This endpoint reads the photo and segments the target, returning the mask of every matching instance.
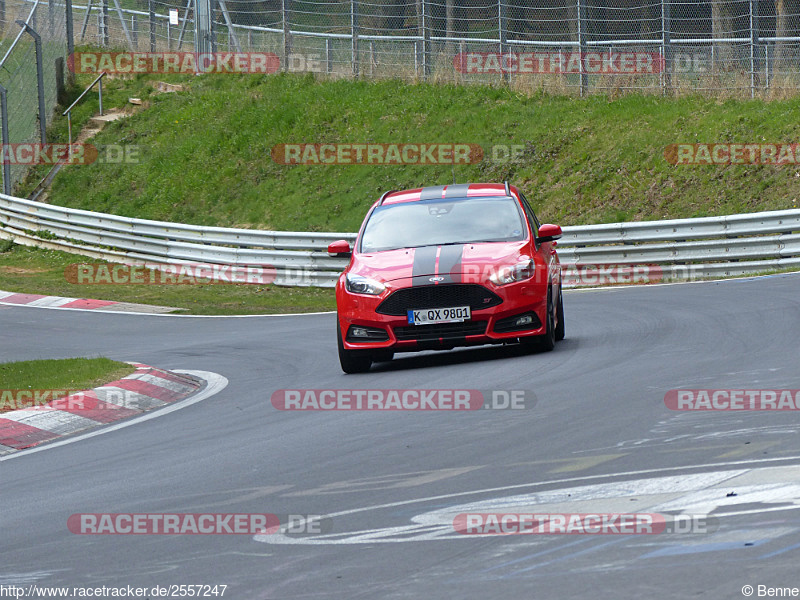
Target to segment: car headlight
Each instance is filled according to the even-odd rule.
[[[489,278],[495,285],[505,285],[511,283],[528,279],[534,276],[535,272],[535,264],[533,260],[527,258],[512,266],[504,266],[492,272]]]
[[[346,290],[351,293],[373,295],[380,295],[385,289],[384,284],[369,278],[358,275],[350,274],[346,274]]]

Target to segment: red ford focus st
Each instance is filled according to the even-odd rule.
[[[352,249],[346,240],[330,243],[328,253],[350,257],[350,263],[337,281],[337,336],[341,368],[347,373],[366,372],[373,362],[391,360],[395,352],[443,349],[469,345],[518,342],[548,351],[565,335],[559,260],[554,246],[562,233],[559,225],[541,225],[523,194],[512,185],[475,183],[386,192],[369,210]]]

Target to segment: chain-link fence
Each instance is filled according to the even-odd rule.
[[[125,52],[152,53],[196,51],[274,53],[276,67],[288,71],[313,71],[333,76],[490,83],[501,82],[523,89],[582,94],[639,91],[670,94],[684,91],[772,97],[800,91],[800,0],[200,0],[79,0],[72,6],[73,42]],[[24,141],[36,136],[39,116],[33,36],[21,31],[15,21],[23,18],[42,38],[46,114],[55,103],[55,58],[65,54],[67,0],[0,0],[1,49],[7,54],[0,69],[0,83],[7,91],[10,141]],[[16,181],[19,168],[13,167],[10,178]]]
[[[3,35],[0,45],[2,56],[0,60],[0,100],[2,132],[2,176],[4,193],[10,193],[12,188],[23,176],[31,161],[32,143],[46,145],[46,125],[57,103],[59,83],[63,81],[66,51],[66,12],[63,6],[59,8],[51,1],[26,2],[21,0],[0,0],[0,25]]]
[[[279,56],[283,70],[314,71],[340,76],[421,78],[459,82],[506,82],[523,87],[575,92],[640,90],[659,93],[687,90],[770,96],[800,88],[800,0],[512,0],[212,0],[211,38],[214,51],[272,52]],[[84,5],[75,5],[76,42],[137,51],[193,50],[195,0],[84,0]]]

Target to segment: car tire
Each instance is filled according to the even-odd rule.
[[[547,300],[547,312],[545,324],[546,328],[544,334],[520,339],[521,343],[533,350],[541,352],[548,352],[554,350],[556,339],[555,317],[551,297],[551,291],[548,287]]]
[[[558,322],[555,329],[555,341],[562,341],[565,337],[565,326],[564,315],[563,300],[561,288],[559,288],[558,300],[557,309],[557,320]]]
[[[347,350],[344,346],[340,326],[337,318],[337,335],[338,353],[341,367],[344,372],[348,374],[362,373],[367,371],[371,368],[372,360],[369,351],[357,350]]]

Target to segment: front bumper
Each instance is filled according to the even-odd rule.
[[[399,352],[432,349],[447,349],[463,346],[511,342],[523,337],[541,335],[545,333],[547,302],[547,286],[531,280],[500,286],[485,282],[482,286],[500,298],[500,302],[487,308],[472,308],[471,320],[457,323],[418,325],[409,324],[406,314],[389,315],[378,312],[379,306],[394,292],[407,286],[387,286],[387,290],[379,296],[360,295],[347,292],[341,282],[337,287],[337,316],[344,339],[344,347],[349,350],[369,349]],[[408,308],[440,308],[429,306],[416,306]]]

